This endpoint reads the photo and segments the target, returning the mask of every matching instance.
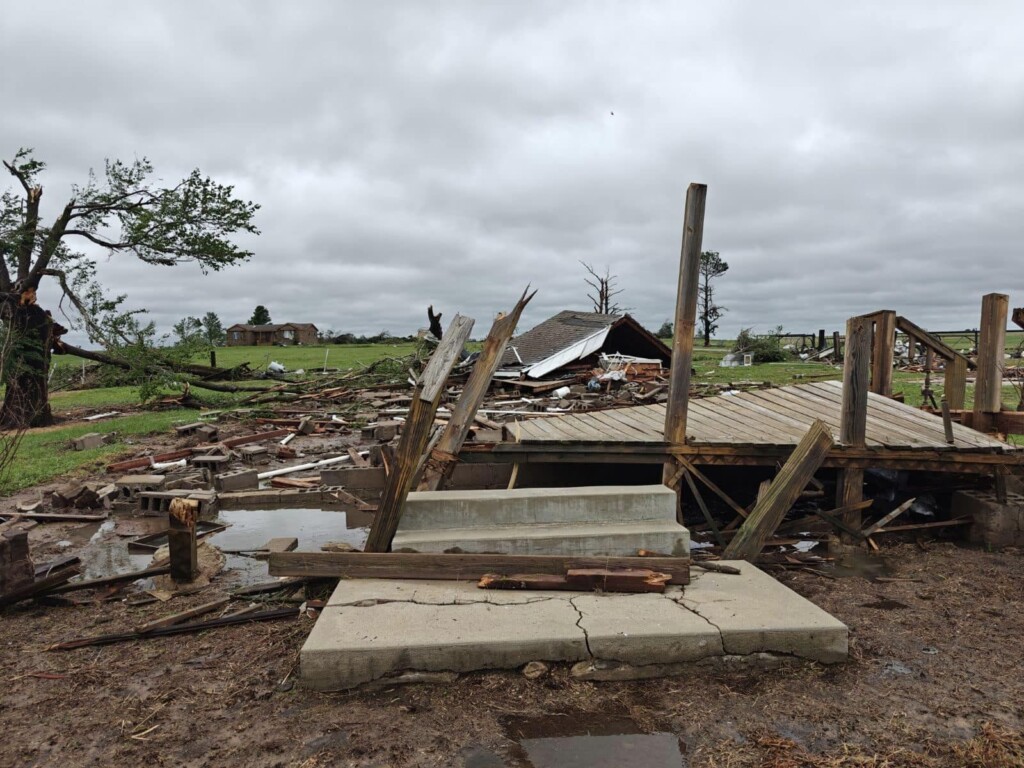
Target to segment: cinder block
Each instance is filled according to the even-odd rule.
[[[260,464],[269,462],[270,457],[268,447],[260,445],[246,445],[237,449],[243,461],[248,464]]]
[[[202,424],[196,428],[195,433],[202,439],[210,443],[218,438],[219,430],[217,426],[210,424]]]
[[[104,435],[97,433],[89,433],[74,439],[72,443],[74,450],[84,450],[96,448],[105,444],[106,439]]]
[[[370,439],[385,442],[390,441],[398,435],[401,423],[397,421],[384,421],[368,425],[361,430],[363,439]]]
[[[312,434],[315,430],[315,425],[312,418],[308,416],[301,419],[298,426],[298,431],[300,434],[307,435]]]
[[[219,492],[228,492],[258,489],[259,484],[258,477],[258,472],[254,469],[243,469],[215,475],[214,480],[214,487]]]
[[[188,424],[173,427],[175,431],[179,436],[191,435],[196,432],[199,428],[204,426],[203,422],[196,422]]]
[[[974,519],[969,531],[969,540],[973,543],[982,544],[995,548],[1024,545],[1024,496],[1014,493],[1007,493],[1007,503],[999,502],[994,492],[985,491],[958,491],[953,494],[952,503],[952,513],[954,517],[970,516]]]

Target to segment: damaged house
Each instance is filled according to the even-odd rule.
[[[227,329],[226,346],[291,345],[303,345],[316,344],[318,340],[318,329],[313,323],[285,323],[283,324],[267,324],[263,325],[235,324]]]
[[[596,367],[602,355],[629,358],[633,363],[657,365],[668,368],[671,360],[671,350],[659,339],[629,315],[616,315],[564,310],[510,341],[496,376],[500,378],[526,378],[535,379],[574,373]]]

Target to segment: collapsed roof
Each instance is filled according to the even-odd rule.
[[[564,310],[510,341],[502,361],[500,375],[520,374],[532,378],[541,378],[569,364],[603,352],[660,360],[666,367],[671,361],[671,350],[653,334],[644,328],[629,315],[615,315]]]

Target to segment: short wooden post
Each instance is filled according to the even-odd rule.
[[[896,312],[889,310],[884,310],[874,315],[875,326],[870,383],[870,391],[888,397],[892,395],[893,356],[895,340]]]
[[[833,360],[836,361],[842,358],[841,342],[840,338],[841,336],[839,331],[833,331]]]
[[[213,369],[217,367],[216,356],[216,350],[211,348],[210,353],[210,365]]]
[[[1009,297],[1004,294],[993,293],[983,296],[982,305],[973,411],[973,428],[979,431],[989,431],[994,425],[993,415],[1002,410],[1002,377],[1004,364],[1005,336],[1009,305]]]
[[[840,441],[844,446],[863,447],[866,443],[866,426],[868,391],[869,362],[871,355],[871,342],[872,320],[867,317],[855,317],[847,321],[840,429]],[[838,474],[836,508],[845,508],[861,502],[863,494],[863,469],[843,469]],[[843,514],[843,522],[853,528],[861,529],[861,510],[855,509]],[[844,534],[844,541],[851,543],[853,539]]]
[[[819,329],[818,334],[818,338],[817,349],[819,352],[825,349],[825,339],[826,333],[824,329]]]
[[[947,444],[953,445],[955,441],[954,431],[953,429],[949,403],[944,397],[941,401],[941,410],[943,422],[945,440]]]
[[[699,274],[707,185],[692,182],[687,189],[674,327],[672,359],[665,425],[665,441],[672,444],[685,444],[689,387],[690,383],[699,282]],[[663,482],[667,483],[677,474],[671,461],[664,466]]]
[[[956,354],[953,358],[945,361],[943,388],[944,396],[948,403],[950,408],[954,410],[961,410],[965,408],[966,394],[966,383],[968,367],[967,359],[960,354]]]
[[[169,510],[169,519],[168,542],[170,565],[170,575],[175,582],[184,583],[193,582],[199,573],[196,534],[196,525],[199,509],[199,501],[190,499],[176,498],[171,500]]]

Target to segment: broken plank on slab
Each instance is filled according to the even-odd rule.
[[[190,609],[144,623],[135,628],[136,633],[143,634],[161,628],[178,624],[184,621],[213,611],[225,606],[229,603],[230,598],[224,597]]]
[[[690,557],[640,557],[474,554],[335,552],[291,552],[270,555],[268,572],[275,576],[302,576],[318,578],[362,578],[452,580],[479,580],[484,574],[537,573],[564,575],[569,569],[588,568],[640,568],[670,574],[672,584],[685,584],[689,582]]]

